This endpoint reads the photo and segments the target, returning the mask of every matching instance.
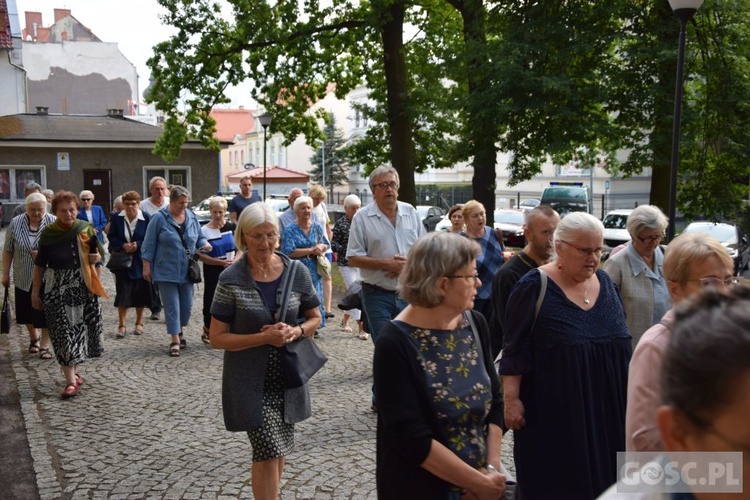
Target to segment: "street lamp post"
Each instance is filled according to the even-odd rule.
[[[678,50],[677,72],[675,88],[674,114],[671,163],[669,201],[669,221],[667,231],[667,238],[669,242],[674,238],[675,229],[677,177],[678,173],[681,111],[683,94],[684,66],[687,22],[691,19],[704,0],[669,0],[670,6],[680,22],[680,28]]]
[[[321,169],[321,184],[324,189],[326,185],[325,170],[325,151],[326,141],[322,139],[322,148]]]
[[[260,123],[263,128],[264,132],[263,141],[264,150],[263,155],[263,200],[266,201],[266,171],[267,167],[266,156],[266,149],[267,129],[272,121],[272,117],[268,112],[258,116]]]

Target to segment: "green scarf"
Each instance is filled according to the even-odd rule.
[[[85,232],[91,238],[96,238],[96,235],[93,226],[87,221],[76,219],[72,227],[66,229],[60,225],[58,220],[45,227],[39,238],[39,245],[43,246],[75,240],[79,233]],[[104,248],[97,238],[97,245],[98,250],[100,255],[105,256]]]

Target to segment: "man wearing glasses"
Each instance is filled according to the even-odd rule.
[[[406,255],[417,238],[426,232],[415,207],[398,200],[399,175],[394,168],[382,166],[374,170],[369,179],[369,185],[372,192],[374,201],[361,209],[354,215],[351,224],[347,255],[349,266],[361,268],[362,284],[362,301],[370,333],[374,343],[382,326],[398,314],[407,305],[396,293],[397,281],[406,261]]]
[[[166,180],[162,177],[156,176],[151,178],[148,185],[151,196],[141,201],[139,207],[141,211],[151,216],[155,215],[159,210],[169,205],[169,200]],[[162,309],[162,305],[157,285],[151,282],[152,300],[152,304],[150,308],[151,313],[150,320],[158,320]]]

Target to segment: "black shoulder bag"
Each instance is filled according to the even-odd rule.
[[[193,254],[191,254],[187,246],[184,238],[182,229],[177,225],[177,231],[179,235],[188,260],[188,280],[192,283],[201,283],[202,279],[200,266],[197,257]]]
[[[106,265],[107,269],[113,272],[120,271],[127,271],[131,269],[133,260],[133,254],[121,251],[111,253]],[[133,237],[130,225],[127,220],[123,220],[124,225],[128,232],[131,241]]]
[[[9,288],[5,286],[4,294],[4,298],[2,307],[1,322],[1,326],[0,333],[5,334],[11,333],[10,332],[12,321],[12,317],[10,305],[8,296]]]
[[[307,383],[312,376],[320,370],[327,361],[327,356],[317,347],[310,333],[279,349],[281,356],[283,370],[285,377],[286,387],[290,389],[300,387]],[[298,265],[300,265],[296,260],[292,260],[288,271],[281,284],[281,297],[277,317],[277,321],[284,321],[286,313],[294,277]]]

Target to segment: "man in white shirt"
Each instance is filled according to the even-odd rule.
[[[169,204],[169,200],[166,182],[163,177],[155,176],[149,180],[149,191],[151,195],[150,197],[141,201],[139,208],[144,212],[152,216],[159,210]]]
[[[399,175],[393,167],[382,166],[375,169],[370,176],[369,183],[374,201],[361,209],[354,215],[351,225],[347,256],[349,266],[361,268],[362,286],[362,301],[372,339],[375,341],[382,326],[398,314],[407,305],[396,293],[397,280],[406,262],[406,255],[417,238],[425,233],[425,229],[415,207],[398,200]]]
[[[169,199],[166,181],[163,177],[155,176],[149,180],[149,187],[150,197],[141,201],[139,207],[141,211],[152,216],[162,208],[166,207],[169,203]],[[158,320],[162,307],[159,292],[157,286],[152,282],[151,286],[152,292],[151,320]]]

